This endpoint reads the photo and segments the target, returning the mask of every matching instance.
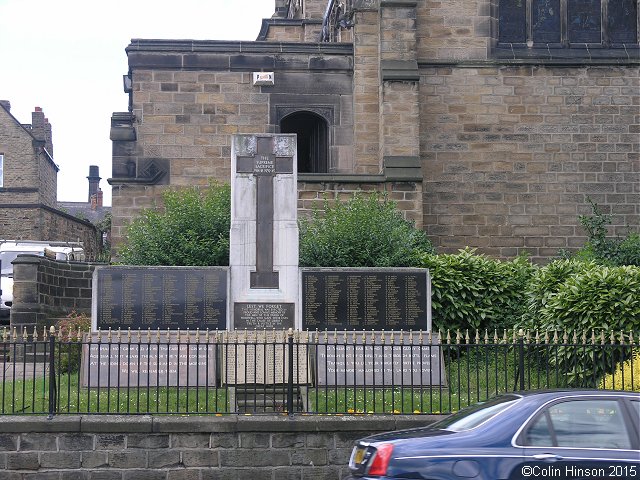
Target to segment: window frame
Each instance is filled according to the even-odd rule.
[[[556,428],[549,412],[553,408],[564,403],[581,402],[611,402],[617,405],[619,414],[623,420],[628,420],[628,415],[626,411],[624,398],[615,397],[601,397],[593,396],[591,397],[569,397],[554,400],[543,405],[528,419],[523,424],[519,433],[516,435],[517,441],[514,445],[523,448],[549,448],[567,450],[567,449],[592,450],[602,450],[604,447],[590,446],[581,446],[577,445],[569,446],[559,445]],[[552,443],[552,445],[533,445],[528,442],[528,432],[536,423],[542,417],[546,417],[546,421]],[[624,432],[630,444],[630,448],[634,449],[634,439],[632,430],[628,425],[624,424]],[[629,450],[626,448],[618,448],[606,447],[605,450]]]
[[[569,37],[569,4],[571,0],[558,0],[560,8],[560,42],[539,42],[534,41],[533,20],[533,14],[534,0],[522,0],[525,4],[525,42],[506,42],[500,40],[500,2],[497,3],[497,33],[496,44],[498,48],[521,49],[580,49],[586,51],[590,49],[638,49],[640,40],[640,5],[636,4],[636,41],[632,43],[626,43],[612,42],[609,33],[609,19],[608,12],[610,0],[601,0],[600,11],[600,42],[570,42]]]
[[[2,152],[0,152],[0,188],[4,188],[4,153]]]

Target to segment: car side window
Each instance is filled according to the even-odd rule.
[[[634,409],[637,414],[639,418],[640,416],[640,401],[633,400],[630,402],[633,408],[632,409],[633,411]]]
[[[631,449],[629,436],[625,424],[620,404],[615,400],[573,400],[555,404],[549,407],[547,411],[557,446],[561,447]]]
[[[553,437],[549,428],[547,412],[542,413],[544,414],[539,415],[527,429],[524,436],[524,445],[531,446],[553,446],[554,444]]]

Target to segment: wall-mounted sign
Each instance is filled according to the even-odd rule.
[[[274,85],[274,72],[253,72],[253,85],[255,86]]]

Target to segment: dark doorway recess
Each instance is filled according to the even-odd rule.
[[[320,116],[314,113],[308,112],[297,112],[287,116],[281,120],[280,129],[281,133],[293,133],[297,134],[297,139],[298,173],[326,173],[328,165],[328,131],[327,122]]]

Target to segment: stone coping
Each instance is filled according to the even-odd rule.
[[[253,432],[298,432],[321,433],[344,431],[387,431],[426,426],[447,416],[445,415],[309,415],[300,414],[292,416],[283,415],[238,415],[234,414],[216,415],[111,415],[64,415],[56,416],[51,419],[43,415],[0,416],[0,432],[5,433],[176,433],[195,433],[212,432],[216,433]]]

